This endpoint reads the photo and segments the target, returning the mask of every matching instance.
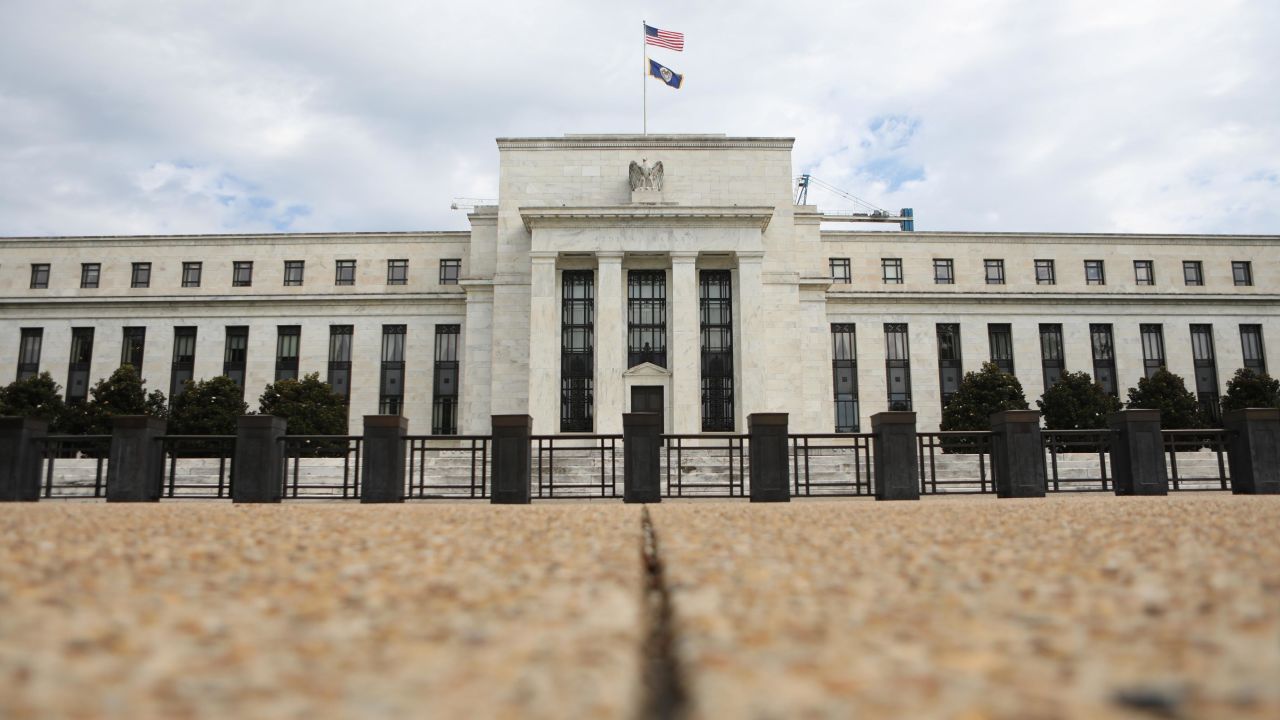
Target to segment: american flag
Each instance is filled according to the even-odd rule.
[[[684,46],[684,37],[683,33],[658,29],[644,24],[646,44],[665,48],[677,51],[682,51]]]

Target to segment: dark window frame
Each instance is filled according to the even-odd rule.
[[[81,263],[80,289],[96,289],[100,287],[101,267],[101,263]]]
[[[852,323],[834,323],[830,325],[832,337],[832,351],[833,397],[835,408],[835,433],[856,433],[860,431],[860,416],[857,363],[856,325]]]
[[[71,332],[70,354],[68,364],[68,376],[66,388],[66,401],[70,403],[81,402],[87,400],[89,391],[89,383],[95,332],[94,327],[72,327]]]
[[[407,285],[409,260],[407,259],[387,259],[387,285]]]
[[[882,280],[883,284],[904,284],[905,279],[902,258],[882,258]]]
[[[136,289],[142,289],[149,288],[150,284],[152,264],[151,262],[142,261],[131,263],[131,280],[130,287]]]
[[[461,277],[461,258],[444,258],[439,261],[439,276],[438,280],[440,285],[457,285]]]
[[[200,287],[202,280],[202,261],[184,261],[182,265],[181,286],[185,288]]]
[[[887,408],[891,411],[913,411],[912,377],[911,379],[909,328],[906,323],[885,323],[883,326],[886,361],[886,388]],[[902,386],[906,391],[894,392],[893,374],[895,370],[902,373]],[[899,337],[901,342],[896,342]]]
[[[1093,379],[1107,392],[1113,396],[1119,397],[1119,388],[1116,370],[1114,331],[1113,325],[1108,323],[1090,324],[1090,337],[1091,355],[1093,363]]]
[[[1001,370],[1009,374],[1015,374],[1014,349],[1012,339],[1012,325],[1008,323],[988,323],[989,355],[991,362],[995,363]]]
[[[461,328],[460,324],[436,324],[435,329],[432,431],[432,435],[458,435],[459,366],[459,355]]]
[[[232,287],[252,287],[253,261],[233,261],[233,270]]]
[[[594,422],[595,274],[594,270],[563,270],[561,276],[560,432],[593,432]]]
[[[1254,281],[1251,261],[1232,261],[1232,272],[1233,282],[1235,286],[1250,286],[1254,285]]]
[[[1058,382],[1066,371],[1065,358],[1065,346],[1064,342],[1062,324],[1058,323],[1040,323],[1039,328],[1039,333],[1042,363],[1042,373],[1043,389],[1046,391]]]
[[[383,324],[379,388],[379,414],[388,415],[403,415],[405,391],[405,353],[407,341],[407,326],[403,324]]]
[[[1085,279],[1087,285],[1097,285],[1101,286],[1106,284],[1105,269],[1105,264],[1104,260],[1098,259],[1085,259],[1084,264]]]
[[[833,257],[829,259],[829,267],[831,282],[834,284],[852,284],[851,263],[850,258],[844,257]]]
[[[283,286],[302,286],[304,283],[305,265],[305,260],[285,260],[283,268]]]
[[[955,270],[953,258],[933,258],[934,274],[934,280],[935,284],[946,284],[950,285],[955,283]]]
[[[1138,286],[1155,286],[1154,260],[1133,260],[1134,269],[1135,283]]]
[[[733,432],[736,425],[736,389],[734,375],[733,310],[733,283],[732,272],[728,270],[701,270],[699,276],[700,342],[701,364],[701,427],[703,432]]]
[[[958,389],[963,376],[961,327],[959,323],[937,323],[935,328],[938,352],[939,382],[939,393],[942,407],[944,408]]]
[[[131,365],[141,379],[143,362],[145,358],[146,326],[124,326],[122,330],[122,341],[120,365]]]
[[[1220,420],[1218,377],[1216,362],[1216,352],[1212,324],[1191,324],[1190,329],[1194,375],[1197,399],[1201,410],[1207,418],[1216,423]]]
[[[357,261],[353,259],[342,259],[335,261],[335,286],[352,286],[355,284],[357,268]],[[349,271],[349,276],[346,272]]]
[[[1204,282],[1203,265],[1202,261],[1196,260],[1184,260],[1183,264],[1184,282],[1186,286],[1203,286]]]
[[[342,397],[349,404],[351,385],[352,352],[354,336],[354,325],[331,325],[328,358],[328,372],[327,381],[333,391]]]
[[[297,380],[299,376],[301,345],[301,325],[279,325],[277,329],[277,337],[275,361],[275,382],[287,379]]]
[[[16,379],[20,381],[39,374],[39,368],[43,345],[43,328],[22,327],[20,331],[20,342],[18,350],[17,375]]]
[[[233,380],[239,387],[243,396],[247,372],[247,355],[249,339],[249,326],[239,325],[225,327],[223,375]]]
[[[1240,324],[1239,329],[1241,338],[1242,356],[1243,367],[1263,375],[1267,372],[1265,347],[1263,337],[1262,324]]]
[[[175,326],[174,331],[174,340],[171,367],[170,392],[169,397],[170,404],[185,391],[186,383],[194,379],[194,364],[197,346],[198,330],[196,326]]]
[[[51,271],[51,267],[49,263],[31,263],[30,289],[48,289]]]
[[[1006,284],[1004,259],[984,259],[984,271],[986,284],[991,285],[1002,285]],[[996,271],[993,276],[993,270]]]
[[[627,276],[627,346],[628,354],[627,367],[631,368],[646,362],[664,368],[668,367],[667,352],[667,283],[666,270],[629,270]]]
[[[1054,259],[1034,259],[1034,274],[1036,285],[1056,285],[1056,265]]]
[[[1140,343],[1142,351],[1144,375],[1148,380],[1160,369],[1167,366],[1167,361],[1162,324],[1143,323],[1139,325]]]

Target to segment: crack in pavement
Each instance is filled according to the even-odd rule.
[[[683,675],[675,647],[675,630],[671,597],[667,587],[657,538],[647,507],[642,509],[642,544],[641,553],[645,571],[645,585],[643,602],[647,628],[642,657],[641,699],[636,717],[642,719],[680,720],[686,716],[687,696]]]

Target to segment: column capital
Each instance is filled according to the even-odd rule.
[[[624,255],[624,251],[596,251],[595,256],[599,262],[607,261],[612,262],[621,263]]]
[[[696,262],[699,253],[696,251],[670,251],[668,254],[673,264],[676,263],[686,263],[691,264]]]
[[[740,264],[744,262],[751,263],[761,263],[764,256],[764,251],[737,251],[736,254],[737,259]]]
[[[530,255],[531,262],[534,264],[539,264],[543,265],[548,264],[554,264],[558,258],[558,253],[553,251],[531,251]]]

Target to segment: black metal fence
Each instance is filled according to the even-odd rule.
[[[918,459],[920,490],[922,494],[960,494],[991,493],[995,491],[991,470],[992,433],[988,431],[944,431],[932,433],[917,433]],[[941,459],[943,467],[939,469]]]
[[[105,498],[105,482],[109,459],[111,435],[49,435],[38,439],[43,465],[41,496],[45,498]],[[57,472],[60,460],[62,472]]]
[[[283,497],[295,499],[343,499],[358,498],[360,493],[361,456],[363,436],[321,435],[287,435],[281,438],[283,466]],[[340,479],[336,472],[341,467]]]
[[[661,435],[663,445],[662,462],[664,469],[663,496],[668,497],[743,497],[746,493],[746,479],[748,471],[747,454],[748,435],[742,434],[704,435],[690,434]]]
[[[1200,430],[1162,430],[1170,490],[1230,490],[1229,466],[1227,462],[1227,447],[1230,435],[1228,430],[1221,429],[1204,429]],[[1210,453],[1216,462],[1204,463]]]
[[[1109,455],[1112,439],[1112,431],[1108,429],[1089,429],[1085,430],[1042,430],[1042,441],[1046,454],[1046,470],[1047,490],[1051,492],[1074,491],[1111,491],[1112,487],[1109,472]]]
[[[236,435],[162,435],[155,440],[162,444],[166,469],[161,494],[163,498],[211,499],[231,498],[232,476],[231,469],[236,440]]]
[[[421,499],[488,499],[490,488],[489,476],[491,457],[491,437],[474,435],[442,436],[406,436],[408,451],[406,470],[406,497]]]
[[[618,498],[622,496],[621,452],[623,443],[623,435],[535,435],[531,437],[533,444],[533,468],[536,478],[533,496],[537,498]]]
[[[869,433],[826,433],[820,434],[790,434],[792,494],[796,496],[865,496],[874,494],[873,477],[874,470],[872,452],[874,435]]]

